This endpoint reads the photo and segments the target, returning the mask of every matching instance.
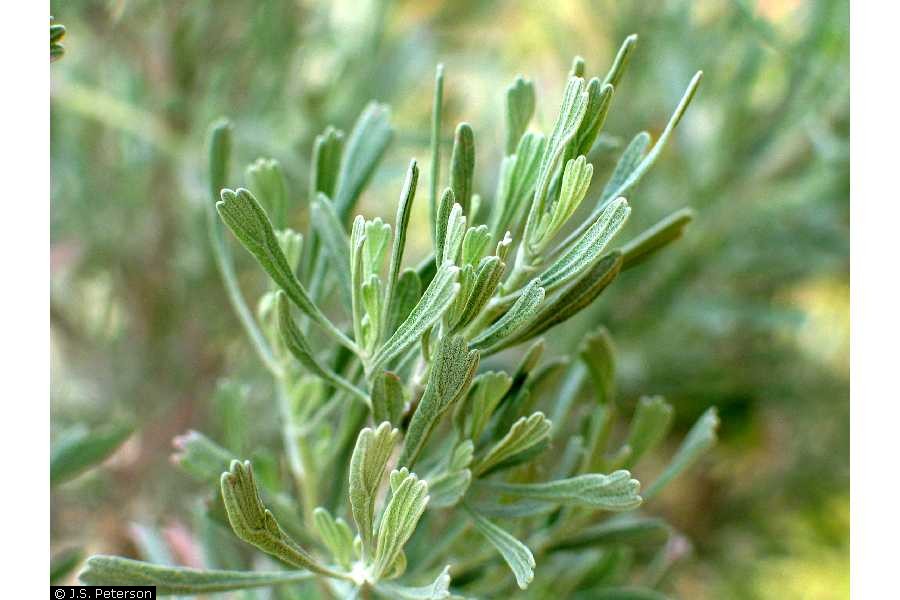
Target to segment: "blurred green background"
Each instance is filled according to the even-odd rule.
[[[397,135],[361,206],[366,215],[391,217],[406,164],[415,156],[427,174],[429,125],[434,66],[446,65],[445,132],[464,119],[476,130],[476,191],[491,199],[503,141],[503,95],[506,84],[521,72],[537,82],[539,123],[552,119],[572,56],[584,56],[589,72],[603,72],[625,35],[639,33],[639,46],[616,97],[595,162],[600,174],[608,174],[623,144],[642,128],[657,136],[695,69],[706,71],[698,96],[661,159],[629,199],[635,208],[628,230],[633,233],[686,204],[699,213],[684,239],[648,265],[625,274],[593,307],[548,340],[555,352],[567,352],[586,328],[605,322],[619,345],[623,397],[662,393],[677,407],[682,430],[711,403],[722,411],[721,443],[707,461],[665,494],[662,512],[693,541],[694,553],[678,570],[670,588],[683,598],[849,598],[849,128],[848,3],[842,0],[672,1],[333,1],[202,2],[141,0],[51,1],[51,14],[68,29],[65,57],[51,66],[51,229],[52,435],[57,442],[74,429],[127,421],[137,431],[102,467],[53,489],[51,549],[142,555],[161,553],[184,565],[194,562],[189,532],[200,487],[168,465],[172,437],[191,428],[228,438],[231,421],[253,415],[253,439],[230,439],[232,448],[278,447],[270,400],[249,386],[237,415],[223,400],[222,376],[252,382],[261,372],[225,297],[208,248],[202,202],[207,201],[203,145],[208,124],[223,114],[233,119],[240,165],[263,155],[282,161],[297,206],[304,205],[312,139],[330,123],[347,131],[370,98],[390,104]],[[426,249],[426,201],[416,205],[413,248]]]

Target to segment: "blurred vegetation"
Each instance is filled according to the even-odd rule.
[[[673,1],[620,3],[583,0],[506,2],[272,1],[256,3],[157,2],[148,0],[51,1],[51,13],[67,28],[65,57],[51,65],[51,229],[52,425],[54,442],[112,423],[137,424],[137,430],[103,466],[53,489],[52,546],[64,559],[73,547],[189,564],[198,562],[185,533],[199,487],[168,465],[172,437],[192,427],[216,433],[232,448],[279,460],[266,389],[220,381],[225,375],[252,382],[260,372],[221,288],[204,233],[204,137],[210,122],[225,113],[235,122],[240,165],[264,152],[282,161],[295,197],[305,197],[312,138],[330,123],[347,130],[370,98],[391,104],[397,137],[361,207],[366,214],[388,216],[410,155],[426,161],[434,64],[446,64],[445,123],[472,122],[483,162],[496,163],[502,152],[502,86],[520,72],[534,76],[539,94],[559,89],[571,56],[582,55],[593,70],[605,69],[622,38],[636,31],[641,40],[592,160],[606,174],[637,126],[658,135],[690,75],[699,67],[706,71],[700,94],[659,162],[633,194],[632,234],[681,206],[695,207],[698,217],[678,245],[648,266],[625,274],[603,300],[548,341],[559,351],[572,345],[567,336],[604,321],[619,345],[622,396],[634,400],[640,391],[663,394],[674,404],[684,429],[711,403],[721,408],[722,441],[704,473],[681,481],[664,496],[666,516],[693,540],[695,552],[671,585],[684,598],[844,598],[849,596],[849,440],[848,371],[849,307],[849,14],[846,0]],[[411,248],[427,247],[426,203],[419,202],[410,231]],[[490,198],[497,182],[476,180],[477,191]],[[249,419],[256,425],[248,434],[234,423]]]

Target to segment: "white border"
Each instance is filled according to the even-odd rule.
[[[851,322],[851,591],[854,599],[886,598],[896,594],[896,556],[900,530],[898,511],[897,459],[900,455],[900,365],[898,314],[900,307],[900,189],[897,182],[900,174],[899,128],[900,100],[898,29],[900,10],[895,2],[858,1],[851,3]]]

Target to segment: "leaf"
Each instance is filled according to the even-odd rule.
[[[528,547],[513,536],[478,513],[464,504],[466,511],[479,531],[499,552],[514,574],[518,587],[523,590],[527,588],[534,576],[535,561],[532,553]]]
[[[401,471],[393,471],[390,478],[393,495],[387,505],[381,518],[372,569],[373,576],[377,580],[382,578],[402,550],[415,528],[429,501],[428,486],[425,481],[420,481],[414,473],[405,473]],[[397,483],[398,477],[402,473],[402,477]]]
[[[576,55],[573,59],[568,76],[571,77],[584,77],[585,69],[586,65],[583,57]]]
[[[402,419],[402,414],[407,401],[405,389],[401,380],[395,373],[385,371],[373,377],[371,385],[371,393],[374,422],[388,422],[399,427]]]
[[[613,281],[620,271],[622,258],[620,251],[614,251],[603,258],[591,269],[577,278],[542,305],[539,312],[535,315],[513,335],[486,350],[484,354],[491,354],[508,347],[522,343],[542,334],[551,328],[567,320],[591,304],[602,291]]]
[[[639,132],[631,141],[623,152],[601,194],[599,202],[601,205],[613,198],[614,194],[622,185],[642,160],[651,141],[650,135],[646,132]]]
[[[344,141],[344,133],[328,125],[323,133],[316,136],[313,147],[311,166],[310,191],[309,198],[315,198],[320,193],[330,198],[334,196],[336,184],[338,177]]]
[[[513,83],[506,89],[506,154],[510,155],[515,153],[520,140],[526,131],[535,109],[535,91],[533,82],[518,75]]]
[[[66,579],[80,564],[84,558],[84,551],[80,548],[69,548],[53,555],[51,559],[49,580],[51,585],[58,584]]]
[[[329,550],[337,563],[346,570],[350,570],[353,557],[353,535],[348,524],[341,518],[335,519],[328,510],[322,507],[318,507],[313,511],[314,521],[320,538]]]
[[[303,568],[313,572],[332,577],[344,576],[320,564],[307,552],[293,541],[279,525],[272,513],[263,505],[250,462],[246,461],[242,463],[236,460],[231,463],[230,470],[222,474],[220,483],[224,502],[229,522],[236,536],[242,540],[296,568]]]
[[[386,467],[400,433],[399,429],[394,429],[390,423],[384,422],[379,425],[377,429],[365,428],[360,431],[350,460],[349,477],[349,495],[352,514],[362,541],[364,554],[370,557],[374,546],[374,510],[378,489],[385,472]]]
[[[622,465],[626,468],[632,468],[648,452],[655,448],[666,436],[672,423],[673,413],[672,407],[662,396],[654,396],[650,397],[642,397],[638,403],[631,424],[630,430],[625,443],[631,448],[630,458]]]
[[[464,236],[462,244],[461,260],[461,264],[467,264],[476,265],[481,260],[490,244],[492,238],[486,225],[481,225],[468,228]]]
[[[615,389],[616,359],[615,345],[607,329],[602,326],[584,338],[579,349],[579,356],[586,366],[594,387],[596,400],[600,404],[614,403]]]
[[[537,412],[528,417],[523,417],[514,423],[506,435],[489,450],[486,455],[477,461],[473,467],[473,472],[476,477],[491,472],[495,467],[504,463],[518,455],[527,452],[533,448],[548,442],[551,425],[542,412]]]
[[[453,205],[448,219],[443,246],[440,256],[443,261],[450,261],[459,266],[463,240],[466,232],[466,225],[467,219],[463,212],[463,207],[458,203]]]
[[[77,427],[61,435],[50,451],[50,480],[51,486],[60,484],[75,477],[92,467],[100,464],[115,452],[134,432],[134,427],[129,424],[115,424],[90,431],[83,427]]]
[[[235,235],[269,275],[295,305],[321,326],[339,342],[355,352],[356,345],[336,328],[313,303],[306,290],[296,277],[279,245],[270,221],[264,211],[249,191],[242,189],[234,191],[226,189],[221,192],[222,200],[216,204],[219,214]]]
[[[440,157],[441,123],[443,96],[444,68],[443,64],[437,64],[435,78],[435,89],[433,98],[430,145],[431,154],[430,179],[429,212],[432,238],[436,240],[436,224],[440,221],[437,217],[438,201],[438,189],[440,177]]]
[[[460,429],[465,431],[462,435],[477,442],[486,427],[494,411],[504,396],[509,390],[513,382],[512,378],[504,372],[489,371],[478,375],[473,382],[472,388],[465,402],[458,409]],[[464,419],[468,419],[468,424],[463,423]]]
[[[88,559],[85,570],[78,577],[84,585],[107,586],[136,586],[140,585],[155,586],[157,595],[196,595],[302,582],[310,579],[312,575],[308,572],[296,571],[268,572],[247,572],[216,570],[201,570],[184,567],[169,567],[113,556],[96,555]]]
[[[435,264],[442,264],[446,261],[443,255],[452,208],[456,205],[455,196],[451,188],[446,188],[441,196],[435,216],[435,229],[434,242]],[[452,257],[447,259],[452,261]]]
[[[611,105],[614,90],[614,86],[607,83],[603,84],[596,78],[592,78],[587,86],[588,104],[578,132],[571,142],[571,152],[573,156],[587,155],[593,146],[602,128]]]
[[[415,270],[410,269],[406,269],[401,275],[397,283],[394,299],[389,308],[388,325],[386,332],[390,336],[397,328],[409,315],[420,299],[422,292],[422,286],[421,281]]]
[[[639,493],[640,485],[627,470],[619,470],[608,475],[598,474],[586,474],[570,478],[541,483],[504,483],[485,480],[481,485],[494,492],[517,497],[543,501],[564,506],[580,506],[615,511],[631,510],[638,507],[643,501]]]
[[[409,347],[418,341],[425,331],[441,319],[445,310],[450,306],[459,290],[459,284],[455,281],[459,268],[447,262],[440,267],[419,301],[403,322],[374,355],[369,366],[369,372],[377,372],[389,363],[392,359],[406,351]]]
[[[276,295],[279,330],[283,343],[293,357],[312,373],[321,378],[336,388],[346,392],[363,402],[368,406],[371,402],[367,394],[345,379],[330,369],[322,365],[316,358],[305,336],[297,326],[290,313],[290,307],[283,291],[279,290]]]
[[[278,228],[283,228],[287,226],[287,214],[288,194],[285,176],[281,165],[277,160],[269,158],[260,158],[247,167],[247,177],[250,187],[256,190],[256,195],[267,208],[272,217],[273,225]]]
[[[448,600],[451,598],[449,588],[451,579],[449,573],[450,566],[446,566],[433,583],[424,586],[416,587],[409,587],[386,582],[380,582],[376,584],[375,589],[386,598],[390,600]]]
[[[320,193],[311,204],[310,217],[315,232],[322,240],[334,270],[332,274],[338,283],[338,288],[347,307],[351,306],[350,246],[347,234],[331,202],[325,195]]]
[[[429,493],[431,497],[430,506],[434,508],[445,508],[455,505],[465,494],[471,482],[472,473],[469,467],[473,458],[474,446],[471,440],[466,440],[455,448],[446,466],[442,469],[428,475]]]
[[[567,83],[559,115],[552,133],[549,138],[539,167],[534,196],[528,221],[532,222],[546,211],[546,200],[552,176],[567,144],[576,134],[583,118],[588,104],[588,97],[584,87],[584,80],[578,77],[570,77]]]
[[[618,85],[628,65],[631,56],[636,46],[638,38],[637,34],[632,34],[626,37],[619,49],[611,67],[604,80],[604,84]]]
[[[669,215],[631,240],[622,248],[623,256],[622,271],[639,265],[659,250],[683,236],[684,230],[694,217],[694,212],[690,209],[684,208]]]
[[[400,459],[399,464],[411,467],[426,443],[433,429],[445,412],[467,392],[479,363],[479,353],[476,349],[469,351],[465,340],[460,336],[446,336],[439,341],[436,355],[424,393],[410,421]]]
[[[504,232],[509,231],[517,236],[521,227],[521,219],[528,201],[533,194],[541,159],[545,151],[546,140],[541,134],[529,132],[523,135],[517,147],[515,155],[504,157],[501,163],[495,206],[491,215],[491,231],[494,239],[498,239]]]
[[[629,515],[622,515],[566,536],[565,538],[550,544],[546,548],[547,552],[570,550],[578,550],[586,548],[626,544],[630,546],[656,546],[664,544],[669,537],[671,530],[668,524],[660,518],[636,517]]]
[[[303,235],[289,228],[280,230],[276,231],[276,235],[280,247],[292,269],[296,270],[300,262],[302,253]]]
[[[644,495],[648,499],[657,495],[669,482],[694,463],[702,454],[713,446],[717,439],[717,432],[720,421],[715,407],[711,407],[701,416],[688,433],[681,445],[662,474],[648,487]]]
[[[593,266],[611,239],[623,226],[631,210],[625,198],[619,198],[607,207],[578,241],[568,248],[566,252],[561,256],[539,276],[539,284],[547,289],[552,289],[568,281]]]
[[[505,271],[505,265],[498,256],[489,256],[483,258],[480,262],[469,293],[462,304],[461,311],[450,333],[456,333],[471,323],[483,310],[493,296]],[[461,293],[457,297],[457,304],[460,304]]]
[[[380,274],[383,264],[388,242],[391,237],[391,228],[389,224],[383,222],[381,218],[376,218],[371,220],[367,220],[365,224],[365,239],[363,247],[363,273],[365,278],[374,274]]]
[[[383,321],[390,328],[388,334],[393,332],[392,322],[389,315],[395,302],[394,298],[406,244],[407,232],[418,181],[419,171],[415,159],[410,162],[397,210],[395,224],[396,233],[393,239],[385,299],[385,307],[386,313],[383,317]]]
[[[473,347],[486,350],[484,351],[490,353],[508,337],[518,332],[520,328],[528,324],[545,298],[545,289],[539,285],[539,279],[532,279],[525,287],[515,302],[505,314],[483,332],[474,338],[471,343]]]
[[[334,197],[335,208],[342,221],[346,221],[353,210],[362,192],[382,158],[393,136],[393,131],[389,122],[390,111],[387,106],[372,102],[364,110],[356,122],[346,142],[340,166]]]
[[[454,194],[456,202],[460,204],[465,216],[475,217],[470,213],[473,185],[475,153],[474,136],[471,126],[467,123],[460,123],[456,129],[451,157],[450,176],[450,188]]]
[[[177,451],[172,457],[173,461],[188,473],[203,482],[212,483],[217,481],[223,471],[228,469],[231,462],[235,457],[232,452],[214,442],[204,435],[194,430],[190,430],[185,433],[174,438],[173,444]]]
[[[551,207],[549,211],[541,215],[530,235],[529,242],[530,250],[533,255],[538,255],[574,213],[584,198],[590,184],[593,172],[593,166],[586,162],[585,156],[580,156],[576,159],[569,160],[564,168],[559,195],[557,200]]]

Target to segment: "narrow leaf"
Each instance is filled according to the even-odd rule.
[[[486,481],[480,485],[494,492],[517,497],[543,501],[566,506],[580,506],[615,511],[631,510],[638,507],[643,501],[639,493],[640,485],[627,470],[619,470],[608,475],[598,474],[586,474],[570,478],[541,483],[506,483]]]
[[[460,204],[465,216],[474,217],[470,210],[473,187],[475,153],[474,136],[471,126],[467,123],[460,123],[456,129],[451,157],[450,176],[450,188],[454,194],[456,202]]]
[[[424,586],[416,587],[411,587],[399,585],[387,582],[378,582],[375,587],[376,591],[383,595],[387,600],[449,600],[451,597],[449,590],[451,579],[449,573],[449,565],[443,569],[433,583]]]
[[[509,566],[515,577],[518,587],[523,590],[527,588],[534,576],[535,561],[532,553],[528,547],[510,534],[473,510],[469,507],[464,505],[468,514],[479,531],[498,551]]]
[[[234,191],[225,189],[221,194],[222,200],[216,204],[219,214],[235,235],[294,304],[321,326],[343,345],[355,351],[356,346],[331,323],[311,300],[306,290],[296,277],[279,245],[272,226],[265,212],[249,191],[242,189]]]
[[[628,242],[622,249],[623,255],[623,262],[622,271],[640,264],[659,250],[681,237],[686,227],[694,218],[694,212],[690,209],[685,208],[675,212],[666,217]]]
[[[636,47],[638,37],[635,33],[626,37],[619,49],[613,63],[604,80],[604,84],[610,84],[617,87],[628,65],[631,55]]]
[[[402,382],[396,374],[385,370],[379,375],[374,376],[371,385],[371,393],[374,422],[388,422],[399,427],[406,402],[406,393]]]
[[[505,270],[505,265],[498,256],[489,256],[483,258],[479,264],[471,289],[462,306],[461,311],[451,332],[454,333],[464,328],[478,316],[493,296],[499,285]]]
[[[393,334],[375,354],[369,367],[370,372],[376,372],[382,369],[394,358],[407,350],[412,344],[416,343],[423,334],[442,317],[444,312],[452,303],[459,290],[459,286],[455,281],[459,268],[449,263],[445,263],[440,268],[419,301],[408,316]]]
[[[363,552],[369,557],[374,547],[374,509],[378,488],[384,475],[385,469],[400,433],[398,429],[394,429],[388,422],[380,424],[376,430],[365,428],[360,431],[351,457],[349,475],[349,492],[351,511],[363,543]]]
[[[392,324],[388,316],[391,312],[397,285],[406,244],[407,232],[418,181],[419,171],[416,161],[412,160],[409,166],[397,210],[395,222],[395,233],[392,245],[387,285],[385,293],[385,307],[386,313],[382,319],[388,327]],[[387,333],[392,333],[393,327]]]
[[[476,477],[490,472],[495,467],[514,457],[548,441],[551,424],[541,412],[537,412],[528,417],[523,417],[514,423],[506,435],[489,450],[486,455],[479,459],[473,467],[473,472]]]
[[[615,345],[607,329],[602,326],[595,331],[585,337],[579,349],[579,356],[586,366],[595,390],[595,396],[598,404],[614,403],[615,387],[616,359]]]
[[[594,265],[609,242],[624,224],[631,210],[625,198],[619,198],[607,207],[578,241],[568,248],[566,252],[541,274],[539,278],[540,285],[549,289],[556,287],[570,280]]]
[[[409,315],[418,302],[422,294],[422,284],[415,270],[410,269],[406,269],[401,275],[397,283],[396,290],[394,293],[394,300],[389,308],[388,325],[386,332],[390,336],[397,328]]]
[[[92,467],[100,464],[115,452],[117,448],[129,438],[134,431],[134,427],[129,424],[117,424],[90,431],[82,427],[77,428],[63,434],[51,450],[50,465],[50,479],[51,485],[56,485],[73,478]]]
[[[658,546],[664,544],[671,532],[671,528],[663,519],[622,515],[579,531],[547,546],[546,551],[576,550],[585,548],[625,544],[632,546]]]
[[[501,400],[509,390],[513,382],[512,378],[504,372],[489,371],[479,375],[475,379],[465,403],[460,406],[458,410],[460,426],[464,436],[474,441],[478,440],[486,427],[494,411]],[[468,423],[463,423],[467,417]]]
[[[628,436],[625,443],[631,450],[630,457],[622,464],[626,468],[632,468],[648,452],[654,449],[666,436],[672,423],[673,409],[662,396],[641,397],[633,416]]]
[[[316,359],[313,351],[305,336],[297,326],[290,312],[290,307],[283,291],[279,290],[276,295],[279,330],[283,342],[292,356],[308,370],[338,389],[346,392],[368,405],[370,401],[367,394],[329,368],[323,365]]]
[[[381,160],[393,136],[393,131],[389,122],[389,110],[387,106],[372,102],[368,105],[358,119],[347,140],[342,157],[334,198],[336,211],[343,221],[347,220],[375,169]]]
[[[96,555],[88,559],[85,570],[78,577],[84,585],[105,586],[155,586],[157,595],[197,595],[302,582],[311,578],[312,574],[300,571],[266,572],[249,572],[214,570],[201,570],[184,567],[169,567],[113,556]]]
[[[535,91],[533,82],[518,75],[514,82],[507,88],[506,95],[506,154],[510,155],[515,153],[520,140],[524,134],[534,113],[535,107]]]
[[[514,334],[529,323],[544,300],[545,294],[544,288],[540,286],[538,279],[533,279],[525,287],[516,301],[504,315],[484,331],[472,340],[472,346],[478,348],[493,352],[495,347],[503,343],[505,339]]]
[[[329,550],[337,563],[346,570],[350,570],[353,556],[353,535],[349,526],[342,518],[335,519],[327,509],[319,507],[314,510],[314,521],[320,538]]]
[[[411,467],[426,443],[433,429],[443,415],[468,389],[479,363],[479,352],[475,350],[468,351],[466,341],[461,336],[445,336],[439,343],[426,388],[408,427],[399,464]]]
[[[330,577],[344,577],[334,571],[320,564],[307,552],[293,541],[279,525],[271,512],[263,505],[250,462],[246,461],[242,463],[236,460],[232,462],[230,470],[223,473],[221,479],[221,490],[229,522],[236,536],[242,540],[296,568],[301,568]]]
[[[431,150],[429,211],[432,238],[436,240],[436,223],[440,222],[437,217],[438,201],[438,191],[440,176],[440,160],[441,124],[443,97],[444,67],[442,63],[436,66],[435,83],[435,90],[433,99],[430,146]]]
[[[434,508],[445,508],[457,504],[467,491],[472,479],[472,473],[469,467],[473,459],[474,446],[471,440],[466,440],[455,448],[445,466],[428,475],[429,493],[431,497],[430,506]]]
[[[316,198],[320,192],[330,198],[334,197],[335,189],[340,169],[341,158],[344,142],[344,133],[329,126],[323,133],[316,136],[313,147],[311,167],[310,189],[309,198]]]
[[[649,486],[645,493],[645,497],[650,498],[656,496],[668,483],[694,463],[700,456],[714,445],[717,439],[717,431],[720,421],[715,407],[711,407],[702,415],[688,433],[681,445],[662,474]]]
[[[641,162],[651,141],[650,135],[646,132],[639,132],[631,141],[623,152],[601,194],[599,203],[604,204],[613,197],[616,192],[628,178]]]
[[[351,301],[350,248],[347,234],[333,205],[324,194],[319,193],[311,204],[310,218],[315,232],[322,240],[333,268],[332,274],[338,283],[338,287],[346,306],[350,307]]]
[[[273,223],[276,228],[283,228],[287,226],[288,191],[285,176],[281,165],[277,160],[269,158],[260,158],[247,167],[247,176],[250,187],[256,190],[256,196],[268,209],[269,214],[271,214]]]
[[[429,501],[428,486],[425,481],[420,481],[414,473],[407,473],[398,484],[396,474],[401,474],[400,470],[391,473],[391,485],[393,494],[385,509],[380,521],[372,571],[374,579],[381,579],[395,560],[412,534]]]

